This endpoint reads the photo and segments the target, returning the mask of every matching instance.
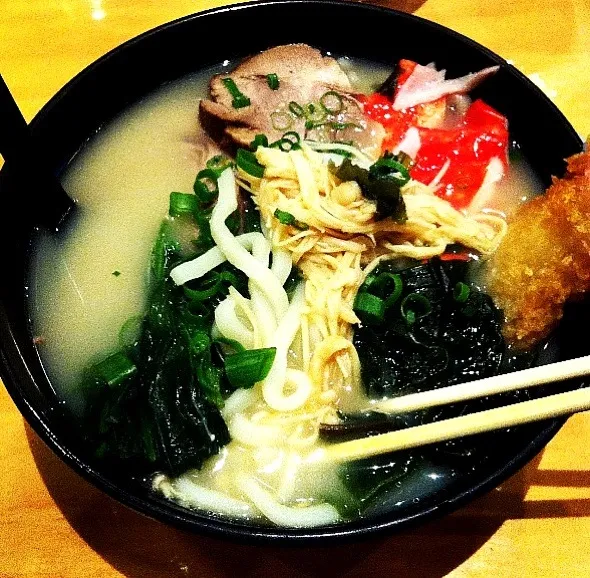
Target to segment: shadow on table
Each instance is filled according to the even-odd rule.
[[[169,527],[134,512],[99,491],[71,470],[47,448],[27,425],[27,436],[37,467],[54,501],[75,531],[105,560],[125,576],[134,577],[198,576],[202,578],[233,576],[262,578],[279,576],[283,578],[313,576],[349,578],[372,576],[427,576],[435,578],[444,576],[471,556],[493,535],[506,519],[578,516],[590,516],[590,500],[524,501],[525,495],[531,485],[590,487],[590,471],[538,471],[540,456],[497,489],[453,514],[402,534],[341,546],[305,548],[284,548],[240,545],[198,536]]]

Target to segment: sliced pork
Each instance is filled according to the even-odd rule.
[[[353,140],[370,155],[379,156],[385,131],[381,125],[365,116],[359,103],[355,98],[349,79],[334,58],[324,56],[317,50],[302,43],[275,47],[247,59],[237,66],[233,72],[214,76],[210,83],[210,98],[200,102],[200,116],[202,124],[214,138],[225,145],[248,146],[257,134],[265,134],[271,142],[279,139],[286,131],[296,131],[304,138],[330,142]],[[233,96],[227,85],[227,78],[232,79],[235,88],[250,102],[236,108]],[[323,97],[332,91],[339,96],[328,96],[331,101],[327,111],[321,104]],[[273,88],[267,75],[275,75],[278,80],[278,88]]]

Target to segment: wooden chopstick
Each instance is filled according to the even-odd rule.
[[[411,448],[461,437],[532,422],[590,409],[590,387],[518,403],[410,428],[325,446],[315,451],[310,457],[310,461],[344,461],[370,457],[398,450]]]
[[[590,355],[574,359],[539,366],[447,387],[398,397],[376,402],[367,407],[365,411],[376,411],[386,413],[398,413],[458,402],[499,393],[532,387],[582,376],[590,374]]]
[[[359,459],[403,449],[408,449],[437,442],[532,422],[590,409],[590,387],[482,411],[419,426],[325,446],[312,454],[311,460],[334,460],[339,461]],[[387,413],[397,413],[464,401],[494,394],[590,375],[590,355],[579,358],[545,365],[452,386],[377,402],[366,409]]]

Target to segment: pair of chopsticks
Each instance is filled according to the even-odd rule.
[[[318,458],[340,461],[365,458],[402,449],[406,449],[546,419],[590,409],[590,387],[587,387],[487,410],[476,412],[458,417],[364,438],[328,445],[321,449]],[[454,403],[515,390],[529,388],[553,382],[562,381],[590,374],[590,355],[579,358],[536,367],[461,384],[395,398],[375,403],[368,410],[391,414]]]

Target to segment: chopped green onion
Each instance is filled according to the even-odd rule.
[[[284,152],[288,152],[291,150],[296,150],[300,148],[300,137],[298,133],[294,131],[289,131],[284,133],[281,139],[270,145],[271,147],[278,148]]]
[[[360,319],[367,324],[376,324],[383,321],[385,313],[385,301],[379,297],[367,292],[359,292],[356,296],[353,309]]]
[[[233,166],[233,161],[224,155],[220,154],[214,156],[207,161],[206,166],[209,169],[213,170],[218,178],[225,169],[229,167]]]
[[[213,316],[213,312],[208,301],[190,301],[187,306],[187,309],[192,322],[197,326],[202,327],[209,325]]]
[[[266,147],[270,146],[269,145],[267,136],[263,134],[257,134],[254,138],[252,142],[250,144],[250,148],[252,151],[256,151],[259,146]]]
[[[275,130],[285,130],[291,127],[293,123],[293,119],[292,115],[285,111],[274,111],[270,116],[272,125]]]
[[[370,172],[374,177],[391,179],[392,180],[401,187],[405,185],[410,179],[410,176],[407,168],[403,164],[392,158],[385,158],[385,157],[376,161],[370,168]]]
[[[189,344],[191,352],[194,355],[199,356],[205,353],[209,348],[211,344],[211,341],[207,332],[203,330],[197,330],[191,338]]]
[[[218,194],[218,184],[217,186],[218,173],[213,169],[208,168],[201,170],[197,175],[193,187],[194,192],[199,202],[206,204],[213,202]]]
[[[114,270],[112,273],[113,276],[117,277],[121,275],[121,272],[118,270]]]
[[[118,352],[111,355],[102,361],[96,364],[93,368],[102,379],[112,388],[118,386],[127,378],[134,374],[138,370],[135,365],[123,352]]]
[[[234,353],[237,353],[245,351],[245,347],[241,343],[236,340],[222,337],[217,337],[214,341],[214,343],[220,345],[228,347],[232,349]]]
[[[277,90],[279,87],[279,79],[277,74],[275,73],[269,73],[271,74],[267,74],[267,82],[269,87],[273,90]]]
[[[306,120],[304,125],[306,130],[310,130],[314,128],[315,125],[313,121],[311,120]]]
[[[300,144],[301,139],[299,134],[295,131],[288,131],[283,134],[282,139],[285,140],[285,139],[289,140],[294,144]]]
[[[299,221],[290,213],[286,211],[283,211],[277,208],[274,213],[275,218],[277,218],[281,224],[285,225],[292,226],[300,230],[305,230],[309,228],[308,225]]]
[[[291,101],[288,106],[289,109],[291,113],[297,117],[301,117],[304,116],[305,112],[302,106],[298,103],[294,101]]]
[[[470,287],[466,284],[462,282],[458,282],[455,286],[453,293],[453,297],[455,301],[459,303],[463,303],[467,300],[469,296],[471,291]]]
[[[250,99],[241,92],[237,86],[232,78],[227,77],[222,79],[224,85],[232,97],[232,106],[237,109],[245,107],[250,105],[251,103]]]
[[[400,307],[402,318],[403,316],[408,325],[412,325],[416,320],[429,314],[432,310],[432,306],[429,300],[421,294],[413,293],[409,293],[403,300]]]
[[[257,178],[262,178],[264,174],[264,166],[258,162],[255,155],[250,151],[241,148],[237,150],[236,159],[236,163],[239,168],[245,172]]]
[[[323,107],[317,106],[313,103],[309,103],[304,110],[304,114],[308,122],[310,121],[314,123],[314,124],[322,122],[326,119],[326,112]]]
[[[183,291],[187,298],[194,302],[200,302],[209,299],[219,293],[222,288],[222,282],[217,274],[213,273],[207,278],[200,280],[200,290],[192,289],[187,285],[183,285]]]
[[[137,315],[131,317],[124,323],[119,331],[118,338],[118,343],[121,348],[125,348],[131,346],[136,342],[141,330],[143,319],[141,315]]]
[[[398,274],[394,274],[387,272],[385,272],[380,274],[377,280],[377,286],[384,296],[386,309],[390,307],[398,300],[402,293],[403,289],[403,282],[401,276]],[[393,283],[393,290],[390,290],[391,283]],[[386,292],[390,292],[389,295],[385,296]]]
[[[276,347],[248,350],[226,356],[224,362],[226,376],[231,385],[236,388],[250,388],[267,376],[273,364],[276,353]]]
[[[172,217],[178,217],[187,213],[191,214],[198,210],[199,206],[198,198],[193,194],[189,194],[177,192],[173,192],[170,194],[169,207],[169,215]]]
[[[337,114],[341,112],[343,108],[343,101],[342,96],[334,91],[328,91],[320,97],[320,103],[327,113],[332,114]]]

